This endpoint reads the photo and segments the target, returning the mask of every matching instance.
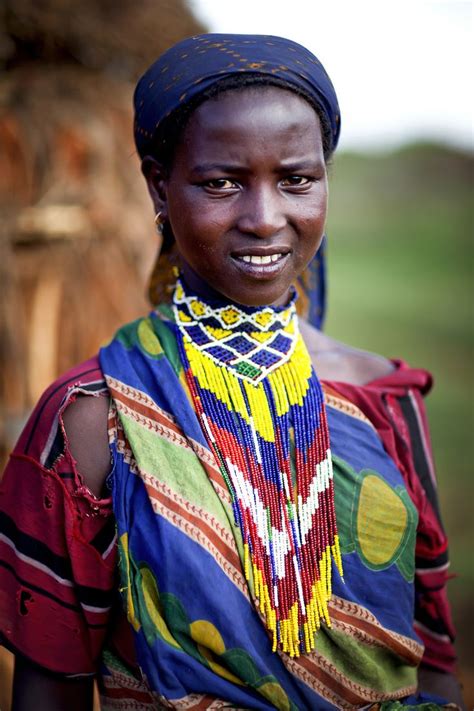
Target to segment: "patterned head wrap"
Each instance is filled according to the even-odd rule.
[[[142,158],[151,150],[154,137],[161,122],[177,109],[183,106],[224,78],[242,74],[272,78],[281,81],[310,100],[324,117],[329,130],[329,154],[336,149],[340,131],[340,119],[339,108],[334,88],[323,66],[311,52],[299,44],[287,39],[268,35],[202,34],[183,40],[166,51],[145,73],[138,82],[134,95],[135,118],[134,135],[137,151]],[[325,292],[325,265],[322,251],[310,265],[300,279],[298,287],[303,314],[317,327],[321,326],[324,314]]]

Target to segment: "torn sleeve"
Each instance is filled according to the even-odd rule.
[[[62,423],[62,412],[77,395],[98,397],[108,393],[96,358],[92,359],[56,381],[43,396],[31,416],[12,454],[0,485],[0,641],[12,651],[51,672],[72,676],[95,674],[107,632],[116,589],[116,567],[115,526],[110,499],[95,497],[84,485],[68,447]]]

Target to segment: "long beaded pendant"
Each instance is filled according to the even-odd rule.
[[[173,298],[180,353],[195,408],[210,448],[216,457],[231,496],[235,520],[241,530],[244,546],[244,572],[258,602],[273,640],[273,651],[279,649],[293,657],[314,649],[316,634],[323,620],[329,626],[328,602],[331,596],[332,557],[342,577],[342,564],[335,516],[332,463],[326,414],[322,390],[299,330],[294,296],[288,306],[252,308],[224,302],[207,303],[191,292],[178,280]]]

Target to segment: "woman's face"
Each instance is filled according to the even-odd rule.
[[[192,287],[202,291],[202,282],[229,299],[248,306],[284,303],[291,285],[306,267],[320,246],[325,224],[327,204],[327,178],[319,119],[310,104],[291,92],[274,87],[254,88],[241,91],[230,91],[204,103],[194,112],[179,143],[169,176],[152,169],[148,174],[149,185],[156,207],[169,222],[182,260],[185,276]]]

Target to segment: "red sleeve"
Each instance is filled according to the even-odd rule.
[[[414,628],[426,646],[422,662],[436,669],[446,672],[453,672],[456,659],[453,643],[455,634],[446,590],[448,578],[448,545],[439,510],[436,479],[433,466],[430,440],[423,400],[423,396],[431,390],[432,380],[430,374],[423,370],[409,368],[404,363],[396,362],[397,368],[392,374],[361,387],[339,383],[330,383],[333,387],[359,407],[375,426],[387,451],[402,474],[409,493],[418,511],[419,517],[416,545],[415,600]]]
[[[115,529],[110,499],[98,499],[84,486],[68,447],[62,422],[62,412],[78,394],[98,396],[107,392],[96,358],[63,376],[47,390],[36,407],[12,454],[0,485],[0,639],[10,650],[53,672],[69,675],[91,674],[95,672],[107,629],[115,584]]]

